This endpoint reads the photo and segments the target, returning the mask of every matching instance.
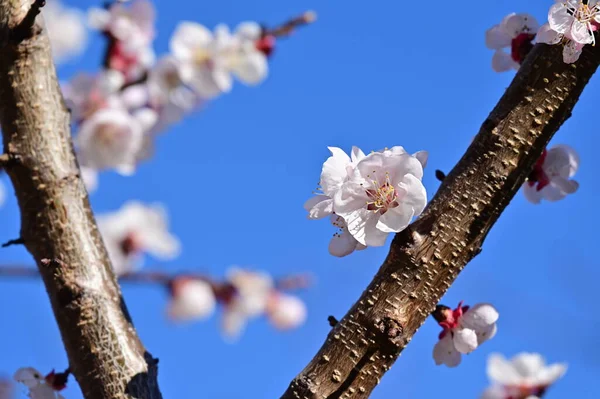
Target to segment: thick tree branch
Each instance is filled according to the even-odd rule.
[[[505,93],[484,123],[475,139],[459,162],[443,180],[440,188],[420,218],[394,238],[387,259],[359,299],[339,323],[333,328],[319,352],[292,382],[282,399],[367,398],[385,373],[389,369],[466,264],[481,251],[482,244],[490,229],[518,190],[552,136],[569,116],[581,93],[600,63],[600,47],[585,46],[583,54],[575,65],[567,65],[562,62],[562,47],[538,44],[529,55]]]
[[[63,101],[57,80],[47,37],[40,17],[31,30],[31,35],[21,35],[22,29],[32,23],[29,18],[43,2],[22,0],[0,0],[0,122],[3,134],[4,151],[9,157],[20,161],[5,169],[14,186],[21,212],[21,238],[36,261],[48,293],[69,359],[71,369],[87,399],[143,398],[159,399],[161,395],[157,383],[156,362],[146,351],[133,327],[90,208],[86,191],[80,177],[70,138],[69,115]]]

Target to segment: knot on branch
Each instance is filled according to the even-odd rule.
[[[403,337],[404,327],[400,321],[387,316],[377,322],[376,325],[377,330],[381,333],[379,338],[383,339],[383,343],[388,343],[399,349],[403,347]]]

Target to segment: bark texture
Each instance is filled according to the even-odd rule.
[[[420,218],[394,238],[387,258],[365,291],[340,322],[335,325],[318,353],[292,382],[281,398],[286,399],[352,399],[367,398],[467,263],[480,252],[486,235],[525,180],[550,139],[569,116],[580,95],[600,63],[600,48],[587,45],[577,64],[567,65],[562,62],[562,46],[539,44],[532,50],[502,98],[482,125],[478,135],[458,163],[448,175]]]
[[[157,383],[157,361],[147,353],[132,324],[91,210],[73,150],[70,135],[70,116],[63,102],[42,20],[29,12],[32,2],[25,0],[0,0],[0,120],[5,154],[0,159],[14,186],[21,212],[21,236],[27,249],[34,257],[47,290],[69,359],[71,369],[87,399],[137,398],[160,399],[161,395]],[[36,1],[38,8],[44,1]]]

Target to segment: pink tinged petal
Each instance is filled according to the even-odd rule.
[[[358,242],[364,245],[376,247],[385,245],[388,233],[383,232],[376,228],[378,220],[378,215],[365,209],[359,209],[359,210],[346,214],[340,214],[346,222],[350,233]]]
[[[545,43],[551,45],[557,44],[561,41],[564,36],[550,28],[549,24],[544,24],[539,30],[536,36],[536,41],[540,43]]]
[[[500,354],[492,354],[488,357],[487,364],[487,375],[493,383],[501,385],[519,385],[521,382],[521,377],[510,361]]]
[[[181,286],[177,288],[176,293],[167,306],[167,313],[170,319],[177,321],[185,321],[205,319],[213,314],[216,304],[216,299],[210,284],[200,280],[184,281]]]
[[[588,44],[593,42],[593,35],[590,31],[587,23],[584,23],[577,20],[574,20],[570,30],[572,40],[579,43],[584,44]]]
[[[545,367],[545,362],[543,358],[540,354],[534,353],[521,353],[516,356],[512,358],[512,365],[515,370],[521,377],[526,378],[530,378],[535,376],[539,371]]]
[[[576,62],[579,58],[582,52],[583,45],[574,41],[570,40],[564,45],[563,52],[563,61],[568,64]]]
[[[542,189],[540,191],[544,199],[548,201],[553,202],[559,201],[563,199],[567,196],[567,193],[566,193],[553,184],[550,184]]]
[[[406,174],[398,186],[406,193],[401,200],[402,205],[412,208],[414,216],[419,216],[425,208],[427,201],[426,189],[420,179],[411,174]]]
[[[562,2],[556,3],[550,8],[548,15],[548,22],[550,27],[555,31],[563,34],[567,33],[570,29],[572,24],[575,19],[573,15],[569,14],[568,9]]]
[[[330,241],[328,249],[330,254],[337,257],[343,257],[348,255],[355,251],[360,244],[363,250],[367,246],[362,246],[349,232],[347,229],[343,229],[340,233],[335,234]]]
[[[569,180],[565,178],[560,176],[556,176],[551,179],[552,180],[552,184],[562,191],[567,194],[571,194],[575,193],[578,189],[579,188],[579,184],[577,181],[573,180]]]
[[[334,211],[339,214],[345,214],[356,211],[360,209],[366,208],[366,204],[368,199],[365,189],[360,183],[349,181],[342,185],[341,189],[337,190],[333,198],[334,201],[333,206]]]
[[[485,44],[488,49],[497,50],[510,46],[512,38],[508,34],[500,25],[496,25],[486,31],[485,36]]]
[[[492,69],[496,72],[504,72],[513,69],[518,69],[519,65],[517,62],[515,62],[509,54],[502,50],[497,50],[494,54],[492,58],[492,63],[491,61]]]
[[[505,30],[511,38],[515,38],[522,33],[528,33],[535,34],[539,28],[539,24],[535,17],[530,14],[524,13],[519,13],[521,14],[516,14],[506,19],[503,25]]]
[[[477,348],[478,344],[477,336],[474,330],[467,328],[463,328],[459,329],[456,329],[452,332],[454,345],[457,351],[464,354],[468,354]]]
[[[428,151],[422,150],[412,154],[421,164],[423,169],[426,167],[428,159]]]
[[[548,151],[544,164],[544,168],[553,169],[558,169],[561,176],[568,178],[573,177],[579,168],[580,158],[577,152],[571,147],[567,145],[561,144],[555,146]]]
[[[533,204],[539,204],[541,201],[542,197],[542,193],[536,189],[536,185],[530,186],[528,182],[525,182],[522,186],[522,190],[527,200],[528,201]]]
[[[305,202],[304,207],[309,213],[308,218],[311,219],[320,219],[327,216],[331,215],[333,212],[333,201],[330,197],[323,195],[318,195],[311,198]]]
[[[460,319],[460,325],[474,330],[485,329],[497,322],[499,315],[498,311],[490,304],[484,303],[479,303],[470,308]]]
[[[444,338],[443,338],[437,342],[433,349],[433,358],[437,366],[443,364],[449,367],[455,367],[459,365],[461,361],[461,354],[455,349],[451,334],[446,334]]]
[[[267,309],[267,316],[272,324],[279,330],[288,330],[299,327],[301,325],[305,322],[307,315],[307,311],[305,303],[297,297],[284,294],[277,294],[272,300],[272,302]]]

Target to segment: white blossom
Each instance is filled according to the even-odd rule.
[[[60,63],[68,59],[81,53],[87,42],[87,30],[84,21],[84,14],[80,11],[74,8],[66,7],[58,0],[53,0],[47,2],[42,11],[50,42],[53,56],[55,62]]]
[[[119,72],[112,70],[104,70],[96,75],[90,75],[85,73],[81,73],[75,76],[71,81],[64,85],[62,89],[65,100],[71,112],[72,121],[79,123],[90,117],[99,110],[104,108],[121,106],[121,102],[117,94],[124,83],[124,76]]]
[[[537,204],[543,199],[550,201],[557,201],[563,199],[568,195],[576,192],[579,186],[578,182],[572,179],[578,169],[580,161],[577,152],[572,148],[566,145],[557,145],[550,149],[544,152],[534,167],[527,180],[523,185],[523,189],[526,199],[532,203]]]
[[[277,292],[275,292],[270,297],[266,309],[266,314],[270,322],[277,328],[281,330],[287,330],[295,328],[303,324],[306,319],[307,311],[305,303],[297,297]]]
[[[499,317],[497,310],[491,305],[485,303],[477,304],[471,308],[463,307],[461,302],[455,310],[447,309],[442,312],[444,318],[438,321],[443,330],[440,335],[439,340],[434,347],[433,352],[433,357],[436,365],[444,364],[449,367],[455,367],[459,365],[461,361],[461,354],[467,354],[473,351],[484,342],[493,337],[496,333],[497,328],[496,323]]]
[[[409,154],[400,146],[387,150],[371,153],[357,163],[350,178],[344,182],[333,198],[333,211],[346,221],[350,233],[359,243],[369,246],[384,246],[388,233],[401,231],[407,227],[413,217],[418,216],[426,206],[426,191],[421,181],[423,174],[423,165],[416,156]]]
[[[251,271],[238,268],[231,268],[228,272],[227,279],[235,289],[235,294],[225,305],[222,321],[222,331],[228,339],[234,340],[240,335],[249,319],[255,318],[265,313],[269,299],[274,289],[274,284],[273,280],[269,274],[262,272]]]
[[[536,19],[532,15],[524,13],[511,13],[504,18],[500,23],[487,30],[485,36],[485,41],[486,45],[489,49],[496,50],[492,58],[492,67],[494,71],[501,72],[513,69],[518,69],[522,60],[521,58],[526,46],[530,46],[533,39],[539,28],[539,24]],[[503,50],[510,46],[510,54]]]
[[[542,355],[535,353],[527,353],[523,352],[515,356],[509,360],[498,354],[493,354],[488,357],[487,372],[492,384],[482,395],[480,399],[538,398],[542,396],[546,389],[564,375],[567,369],[566,364],[561,363],[557,363],[550,365],[546,365]]]
[[[130,175],[134,173],[137,162],[140,158],[140,153],[143,149],[144,143],[144,134],[157,122],[157,116],[155,112],[147,108],[138,110],[131,114],[126,109],[119,107],[111,107],[102,109],[96,112],[82,123],[74,140],[75,145],[78,152],[78,159],[82,165],[99,170],[114,168],[123,175]]]
[[[64,399],[52,386],[47,383],[45,378],[37,369],[30,367],[25,367],[17,370],[14,375],[14,380],[26,386],[29,390],[28,395],[31,399]]]
[[[170,48],[173,55],[180,63],[180,75],[184,82],[190,85],[201,97],[208,99],[230,91],[233,83],[232,74],[244,83],[251,85],[258,84],[266,78],[268,71],[268,66],[266,56],[256,48],[257,32],[260,28],[257,24],[251,23],[240,24],[233,35],[225,25],[219,25],[215,28],[214,33],[202,25],[187,21],[179,24],[170,41]]]
[[[159,204],[148,205],[135,201],[129,201],[123,205],[121,209],[115,212],[97,216],[97,222],[112,263],[115,273],[119,275],[134,271],[139,265],[139,258],[144,252],[160,259],[167,260],[177,257],[180,251],[180,241],[169,232],[168,217],[164,208]]]
[[[564,43],[563,52],[563,61],[570,64],[576,62],[581,54],[584,45],[589,44],[595,44],[595,39],[594,32],[597,31],[600,21],[600,4],[595,0],[591,0],[586,4],[579,0],[567,0],[565,1],[556,1],[554,5],[550,8],[548,15],[548,23],[542,26],[538,32],[537,41],[542,43],[546,43],[552,45],[560,43]]]
[[[331,215],[330,218],[332,224],[338,229],[330,241],[328,249],[330,254],[337,257],[343,257],[348,255],[357,250],[362,250],[367,248],[367,246],[360,243],[351,235],[344,219],[337,215]]]
[[[216,300],[215,295],[210,283],[199,279],[182,277],[174,280],[171,285],[171,297],[167,306],[167,314],[170,319],[176,321],[185,321],[205,319],[213,314],[216,304]]]

